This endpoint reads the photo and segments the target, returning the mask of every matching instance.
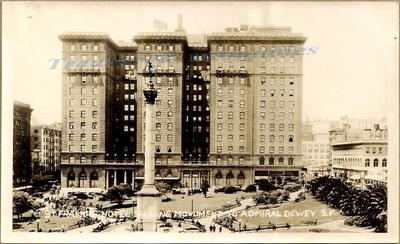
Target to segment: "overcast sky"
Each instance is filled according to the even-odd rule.
[[[172,31],[176,28],[177,14],[182,12],[184,29],[190,34],[223,31],[226,26],[238,26],[244,23],[252,25],[289,26],[296,32],[309,37],[304,47],[318,47],[316,54],[304,56],[303,97],[303,119],[328,119],[335,120],[344,115],[354,118],[378,118],[389,115],[397,104],[393,98],[398,94],[398,7],[396,2],[366,3],[337,3],[293,2],[213,3],[119,2],[3,2],[3,82],[13,86],[9,89],[14,99],[30,104],[34,110],[33,115],[39,122],[48,123],[61,120],[61,66],[50,70],[50,59],[61,58],[61,43],[56,36],[65,31],[92,31],[107,32],[116,41],[120,40],[129,41],[135,33],[142,31],[153,31],[153,18],[168,22],[168,29]]]

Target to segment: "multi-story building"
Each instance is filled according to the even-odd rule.
[[[335,127],[335,123],[328,121],[308,121],[303,124],[303,136],[302,147],[303,153],[302,160],[303,164],[307,169],[307,179],[309,180],[315,177],[323,175],[329,175],[331,168],[331,147],[329,139],[329,131]]]
[[[354,133],[352,133],[353,137],[349,139],[347,136],[349,128],[344,128],[343,130],[337,129],[330,131],[330,137],[332,148],[332,174],[336,177],[343,177],[350,180],[359,185],[363,186],[367,184],[387,184],[387,126],[381,127],[377,124],[371,128],[363,129],[355,138]]]
[[[299,34],[293,34],[289,28],[252,27],[241,31],[231,29],[227,32],[204,35],[197,42],[181,28],[176,32],[138,33],[130,44],[115,44],[107,34],[74,33],[61,34],[64,60],[81,61],[87,66],[65,66],[63,73],[63,114],[62,187],[105,188],[122,183],[132,184],[139,183],[143,180],[145,114],[143,92],[149,79],[149,64],[153,65],[155,75],[152,79],[158,92],[155,118],[156,180],[164,180],[176,186],[199,187],[202,180],[207,179],[210,185],[245,185],[264,178],[281,181],[285,179],[300,180],[302,173],[301,161],[302,67],[302,55],[297,55],[295,51],[301,49],[306,38]]]
[[[53,172],[59,170],[61,159],[61,129],[59,124],[52,125],[39,125],[31,127],[31,151],[33,155],[33,171],[42,174]]]
[[[32,178],[32,168],[30,146],[30,130],[31,114],[33,110],[30,105],[16,101],[14,101],[13,114],[13,186],[28,185]]]

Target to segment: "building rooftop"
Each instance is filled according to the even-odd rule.
[[[134,40],[136,41],[139,40],[176,40],[185,41],[187,40],[187,36],[186,33],[182,32],[139,32],[138,34],[134,36]]]
[[[29,104],[14,100],[14,106],[22,107],[31,109],[32,110],[33,110],[30,106]]]
[[[360,140],[348,141],[334,142],[330,145],[335,146],[341,146],[352,145],[369,144],[387,144],[387,140],[383,139],[381,140],[377,139],[373,140],[359,139]]]

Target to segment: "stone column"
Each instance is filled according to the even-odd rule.
[[[124,170],[124,184],[127,184],[127,170]]]
[[[105,173],[105,187],[103,188],[108,189],[109,179],[108,180],[109,176],[109,172],[106,168]]]
[[[114,170],[114,179],[113,186],[116,186],[117,184],[117,172],[118,171]]]
[[[135,172],[136,171],[132,170],[132,189],[135,189]]]
[[[143,91],[145,98],[146,105],[145,112],[146,110],[145,123],[146,121],[145,130],[145,155],[144,164],[145,162],[144,184],[141,190],[137,194],[137,213],[136,223],[138,231],[157,231],[158,218],[159,218],[160,193],[156,188],[154,183],[155,165],[155,123],[154,119],[155,115],[155,100],[157,96],[157,90],[155,89],[151,79],[154,75],[152,72],[152,65],[149,61],[148,67],[150,78],[149,87]]]

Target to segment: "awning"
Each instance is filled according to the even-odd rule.
[[[155,180],[180,180],[180,177],[155,177]],[[144,177],[135,177],[135,179],[144,179]]]

